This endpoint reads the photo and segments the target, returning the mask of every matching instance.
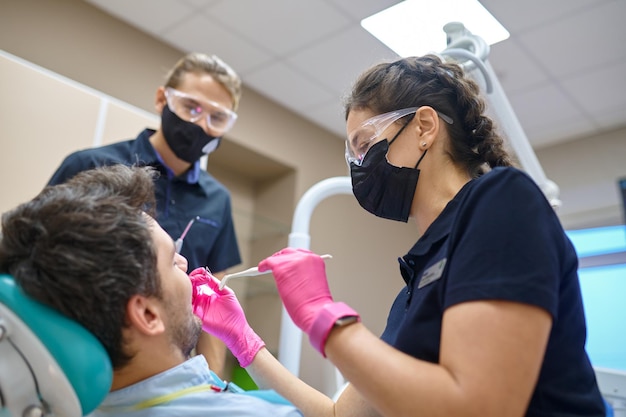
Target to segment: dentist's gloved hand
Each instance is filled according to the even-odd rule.
[[[291,248],[285,248],[257,264],[260,272],[271,270],[274,276],[279,294],[290,316],[296,325],[308,335],[313,346],[325,356],[324,347],[326,340],[336,321],[340,318],[348,316],[359,317],[358,313],[343,303],[335,303],[330,293],[325,270],[325,262],[320,256],[308,250]]]
[[[204,268],[197,268],[189,274],[192,284],[192,304],[194,314],[201,318],[204,331],[217,337],[222,340],[244,368],[250,365],[255,356],[265,345],[262,339],[252,330],[247,321],[242,308],[233,291],[227,287],[219,290],[219,280],[213,276]]]

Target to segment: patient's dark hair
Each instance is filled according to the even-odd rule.
[[[149,221],[144,212],[150,213],[155,206],[153,179],[156,174],[152,168],[117,165],[81,172],[66,183],[44,188],[39,195],[2,216],[2,235],[0,241],[0,270],[11,275],[28,296],[57,310],[80,323],[97,337],[105,347],[115,368],[123,367],[134,355],[125,349],[122,331],[127,324],[125,316],[127,302],[135,294],[161,297],[161,285],[157,270],[156,251],[151,237]]]

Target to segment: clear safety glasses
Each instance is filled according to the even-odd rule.
[[[420,107],[411,107],[378,115],[368,119],[357,128],[349,133],[346,143],[345,157],[348,164],[353,163],[358,166],[361,166],[364,158],[370,148],[381,140],[382,133],[392,124],[398,120],[417,111]],[[437,111],[440,118],[450,125],[454,122],[451,118]]]
[[[237,118],[237,114],[233,111],[215,102],[198,98],[192,96],[171,88],[165,88],[165,94],[168,106],[170,110],[183,120],[195,123],[205,117],[208,126],[217,136],[221,136],[231,129]]]

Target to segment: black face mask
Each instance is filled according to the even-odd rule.
[[[168,145],[177,157],[189,163],[194,163],[204,155],[210,153],[216,149],[220,142],[220,137],[208,136],[202,128],[194,123],[185,121],[172,112],[166,104],[162,113],[162,128],[163,134]]]
[[[407,222],[409,217],[412,203],[420,171],[417,167],[426,153],[422,155],[414,168],[392,166],[386,159],[390,143],[386,140],[382,140],[370,148],[365,155],[361,166],[350,163],[353,192],[360,205],[369,212],[379,217],[392,220]]]

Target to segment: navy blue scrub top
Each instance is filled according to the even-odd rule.
[[[219,272],[241,263],[240,255],[232,218],[230,194],[226,188],[207,172],[201,169],[198,161],[185,173],[176,178],[164,164],[150,143],[149,138],[155,131],[145,128],[136,139],[114,143],[110,145],[78,151],[68,155],[49,181],[49,186],[64,182],[81,171],[100,166],[117,164],[149,166],[155,167],[160,173],[155,183],[155,189],[157,204],[157,221],[166,232],[175,240],[180,236],[190,220],[199,217],[190,228],[182,246],[181,254],[187,258],[190,271],[198,267],[207,266],[213,272]]]
[[[401,274],[407,285],[401,290],[393,304],[382,339],[408,355],[438,364],[443,313],[448,307],[465,302],[480,300],[503,300],[529,304],[545,309],[553,317],[553,325],[538,382],[530,403],[527,416],[604,416],[604,405],[595,381],[595,375],[585,350],[586,325],[577,271],[578,263],[575,249],[565,234],[558,218],[541,191],[530,177],[515,168],[497,168],[466,184],[406,255],[399,259]]]

